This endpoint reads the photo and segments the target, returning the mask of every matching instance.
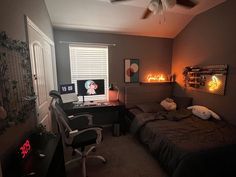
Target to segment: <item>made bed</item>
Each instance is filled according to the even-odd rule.
[[[136,105],[134,99],[131,106],[127,99],[126,104],[128,105],[127,114],[131,122],[130,131],[139,138],[139,139],[152,153],[158,160],[167,173],[172,177],[236,177],[236,128],[222,120],[211,119],[207,120],[203,120],[192,114],[191,110],[184,109],[191,104],[191,100],[187,98],[175,98],[177,103],[178,110],[174,111],[166,111],[157,103],[161,100],[148,96],[152,98],[150,102],[141,104],[138,100]],[[126,95],[130,88],[134,92],[135,88],[130,87],[126,89]],[[140,90],[149,88],[137,88]],[[151,92],[147,92],[144,94],[152,94]],[[169,96],[171,98],[171,91]],[[168,95],[169,94],[165,94],[164,97]],[[160,99],[163,96],[159,96]]]

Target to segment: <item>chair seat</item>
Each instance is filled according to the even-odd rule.
[[[76,136],[75,136],[71,145],[74,148],[83,147],[89,145],[94,144],[96,143],[97,135],[95,131],[93,130],[89,130],[91,131],[87,131]]]

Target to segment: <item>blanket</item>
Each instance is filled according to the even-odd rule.
[[[182,110],[165,111],[161,111],[156,113],[142,113],[138,114],[131,124],[130,131],[132,134],[136,134],[139,130],[141,128],[149,122],[159,120],[163,120],[178,121],[185,118],[189,117],[192,114],[190,110],[184,109],[180,109]]]

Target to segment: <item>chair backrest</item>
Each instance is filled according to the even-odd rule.
[[[52,126],[52,131],[56,133],[58,133],[59,129],[57,121],[55,115],[56,115],[54,109],[52,109],[52,104],[54,100],[60,103],[61,105],[62,103],[62,101],[60,93],[56,90],[52,90],[49,92],[49,96],[52,98],[50,103],[49,106],[49,110],[51,110]]]
[[[69,122],[67,116],[56,100],[53,100],[52,104],[51,105],[52,108],[54,113],[55,113],[55,117],[58,125],[59,131],[62,137],[63,143],[66,145],[70,145],[73,139],[74,138],[70,136],[70,132],[72,132],[72,130],[70,126],[69,127]]]
[[[49,92],[49,96],[52,97],[52,100],[55,99],[59,102],[60,105],[62,103],[62,99],[60,93],[56,90],[52,90]],[[52,102],[51,101],[51,103],[52,103]]]

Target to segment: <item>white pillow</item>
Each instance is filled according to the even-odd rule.
[[[177,105],[176,104],[173,100],[174,99],[167,98],[160,103],[162,107],[163,106],[167,111],[173,110],[176,110]]]
[[[198,117],[204,120],[206,120],[210,118],[211,116],[216,119],[219,120],[221,120],[220,116],[218,115],[214,112],[206,107],[197,105],[193,105],[195,106],[191,106],[186,109],[192,109],[192,113]]]

